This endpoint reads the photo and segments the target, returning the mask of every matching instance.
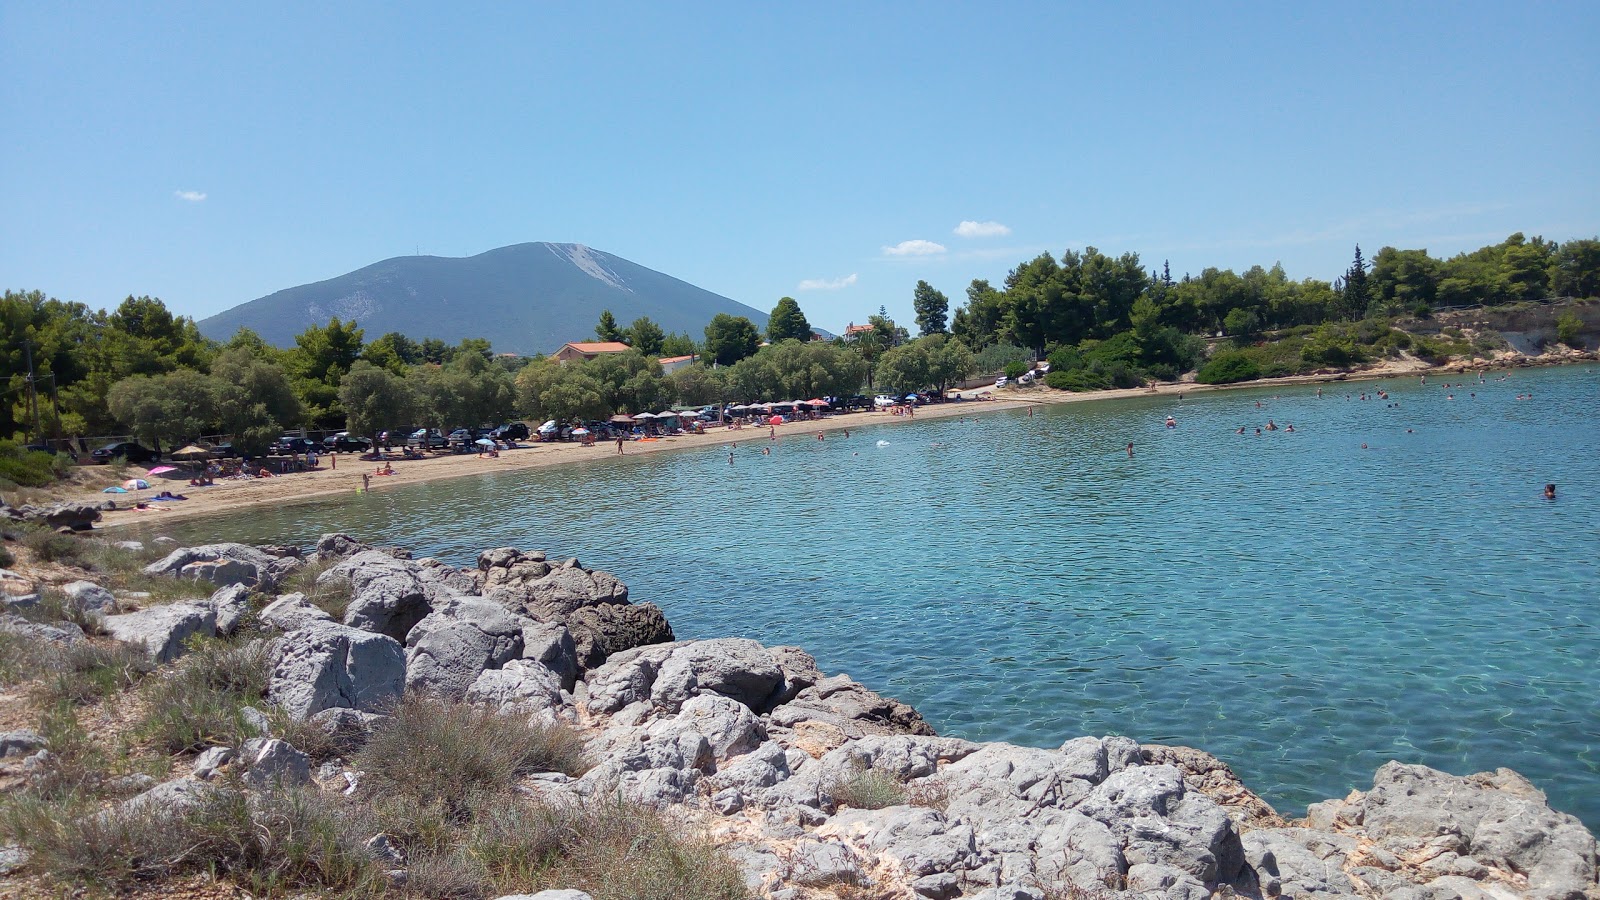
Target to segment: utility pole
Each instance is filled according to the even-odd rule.
[[[29,394],[29,402],[33,423],[33,436],[35,442],[42,440],[33,364],[31,352],[31,341],[24,339],[23,344],[28,372],[27,379]]]

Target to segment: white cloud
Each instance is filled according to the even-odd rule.
[[[206,200],[207,196],[205,192],[190,190],[178,190],[173,193],[176,198],[189,202],[196,203]]]
[[[962,237],[970,238],[1004,236],[1011,234],[1011,228],[1001,223],[993,221],[982,222],[963,220],[954,230],[955,234]]]
[[[946,252],[947,248],[943,245],[930,241],[918,239],[905,241],[893,246],[886,246],[881,249],[884,254],[890,256],[925,256],[941,254]]]
[[[801,291],[828,290],[826,291],[839,290],[854,285],[857,281],[858,275],[853,273],[845,277],[832,279],[808,279],[801,281],[796,288]]]

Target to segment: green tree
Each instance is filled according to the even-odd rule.
[[[1600,239],[1581,239],[1565,242],[1556,252],[1551,273],[1551,290],[1557,296],[1584,298],[1600,297]]]
[[[1351,320],[1360,319],[1366,315],[1371,296],[1367,265],[1362,255],[1359,245],[1357,244],[1353,262],[1345,274],[1342,290],[1342,302],[1344,317]]]
[[[914,288],[913,306],[915,313],[915,318],[922,336],[947,332],[947,327],[949,303],[948,298],[925,281],[919,280]]]
[[[705,328],[706,351],[717,365],[730,365],[755,353],[760,343],[760,335],[754,324],[747,318],[718,312]]]
[[[347,324],[334,316],[327,326],[311,326],[295,338],[296,347],[290,351],[286,366],[309,419],[324,427],[339,424],[345,416],[339,404],[338,387],[343,376],[361,355],[363,347],[363,332],[353,320]]]
[[[251,455],[264,453],[283,429],[299,421],[302,414],[302,407],[283,368],[275,362],[263,358],[246,345],[221,352],[212,364],[212,374],[215,384],[218,425],[222,433],[230,435],[235,452]]]
[[[519,404],[530,417],[564,422],[602,418],[611,414],[604,395],[605,388],[581,365],[563,365],[551,358],[533,362],[523,368],[515,380]]]
[[[930,383],[942,394],[951,385],[971,376],[976,370],[976,361],[971,351],[960,339],[945,335],[936,334],[923,338],[922,342],[927,344]]]
[[[376,441],[380,432],[393,431],[411,423],[416,403],[416,398],[407,381],[384,368],[376,366],[365,360],[357,360],[341,380],[339,391],[339,401],[346,413],[346,427],[351,433],[369,437]]]
[[[219,416],[218,399],[219,385],[214,377],[192,369],[185,368],[155,376],[135,375],[114,384],[107,397],[112,413],[139,440],[149,442],[153,447],[170,449],[195,439],[217,427]]]
[[[641,317],[633,321],[624,334],[622,340],[646,356],[657,357],[661,355],[665,337],[663,329],[648,317]]]
[[[1260,322],[1256,313],[1248,309],[1238,308],[1229,311],[1224,320],[1224,330],[1228,335],[1247,341],[1251,339],[1257,334]]]
[[[679,369],[665,376],[665,388],[667,393],[676,403],[695,406],[725,402],[731,398],[724,370],[695,365]]]
[[[397,375],[404,375],[407,368],[423,361],[422,346],[399,332],[389,332],[366,345],[362,352],[362,358]]]
[[[792,339],[804,342],[811,340],[812,329],[797,302],[792,297],[781,297],[770,314],[767,329],[767,338],[770,343],[777,344],[784,340]]]
[[[667,335],[663,340],[660,350],[661,356],[666,358],[695,355],[699,353],[699,349],[693,339],[687,335],[674,332]]]
[[[601,312],[595,332],[596,338],[601,341],[613,342],[623,340],[623,335],[617,324],[615,317],[608,308]]]

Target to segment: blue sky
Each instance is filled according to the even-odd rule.
[[[1600,5],[1592,2],[1508,4],[848,4],[0,4],[0,121],[0,285],[108,307],[129,293],[154,295],[197,319],[273,291],[414,252],[456,257],[524,241],[584,242],[767,311],[784,294],[796,297],[813,323],[836,331],[883,306],[908,323],[914,282],[925,278],[960,304],[971,278],[1002,280],[1010,268],[1037,254],[1090,245],[1184,272],[1282,262],[1292,278],[1338,276],[1358,241],[1369,254],[1387,244],[1453,255],[1520,231],[1562,240],[1600,233]]]

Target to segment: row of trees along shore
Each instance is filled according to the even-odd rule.
[[[750,320],[720,313],[705,327],[703,341],[665,332],[647,317],[621,328],[609,311],[601,313],[595,337],[629,343],[634,349],[564,366],[549,358],[496,357],[484,338],[453,344],[390,333],[368,342],[355,322],[311,326],[287,349],[274,348],[245,328],[224,344],[202,338],[193,320],[173,314],[155,297],[128,297],[111,313],[29,292],[7,291],[0,300],[0,354],[7,376],[0,408],[0,435],[91,436],[125,433],[169,447],[204,434],[228,434],[244,452],[260,452],[285,428],[304,426],[369,434],[410,425],[438,427],[495,422],[518,416],[542,420],[597,419],[669,406],[846,395],[865,390],[942,389],[977,372],[1015,371],[1041,356],[1053,363],[1048,384],[1070,390],[1132,386],[1198,369],[1201,381],[1229,381],[1349,365],[1403,351],[1430,358],[1477,350],[1448,331],[1425,337],[1391,327],[1396,318],[1426,317],[1437,308],[1600,297],[1600,240],[1547,241],[1518,233],[1497,244],[1442,260],[1422,250],[1381,249],[1369,262],[1358,248],[1348,269],[1336,280],[1291,280],[1280,266],[1234,271],[1212,268],[1174,280],[1166,266],[1147,271],[1136,252],[1111,257],[1092,247],[1033,258],[1013,268],[1000,288],[976,279],[952,316],[947,296],[922,280],[913,288],[917,338],[878,309],[862,331],[828,342],[810,340],[813,331],[795,299],[782,297],[770,316],[765,338]],[[699,355],[699,362],[664,375],[657,357]]]

